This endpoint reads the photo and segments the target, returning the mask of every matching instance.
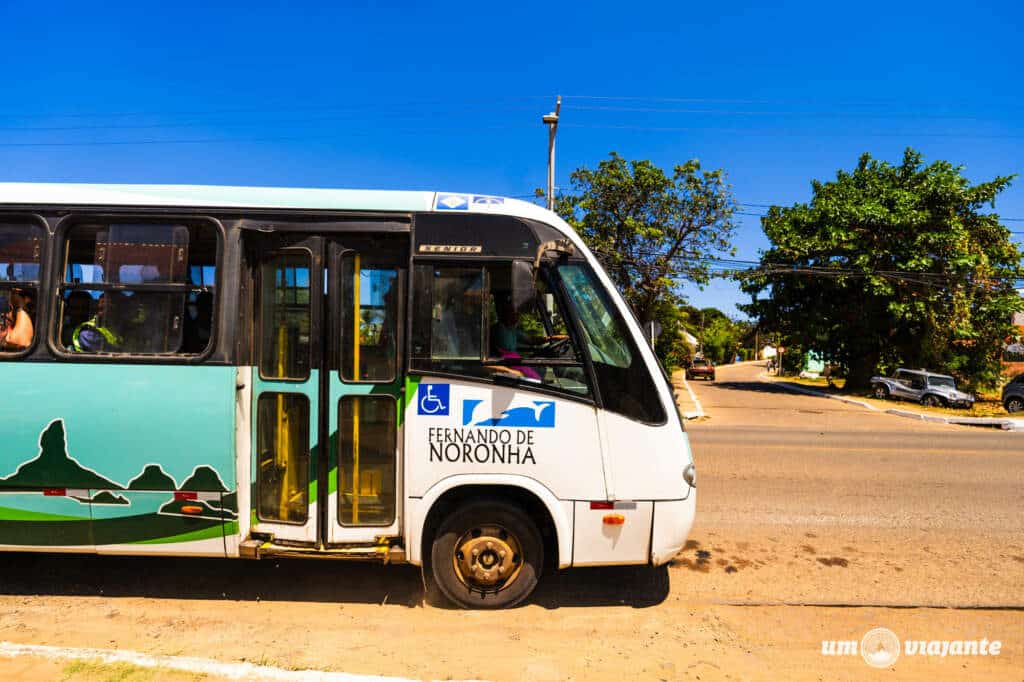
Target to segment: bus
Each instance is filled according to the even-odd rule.
[[[531,203],[481,194],[234,187],[0,183],[0,550],[247,558],[302,557],[412,563],[447,598],[461,607],[500,609],[528,598],[543,572],[578,566],[665,564],[682,548],[694,519],[696,472],[670,384],[631,312],[585,244],[560,217]]]

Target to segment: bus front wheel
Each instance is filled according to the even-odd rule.
[[[475,502],[455,510],[442,521],[432,545],[430,570],[437,586],[448,599],[464,608],[494,609],[512,607],[527,598],[536,587],[543,567],[543,541],[536,525],[529,516],[516,506],[501,502]]]

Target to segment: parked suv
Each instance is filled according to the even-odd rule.
[[[910,370],[900,368],[893,377],[872,377],[871,381],[874,397],[882,399],[891,397],[917,401],[924,406],[947,406],[968,408],[972,406],[975,399],[973,395],[957,390],[955,380],[952,376],[933,373],[923,370]]]
[[[1018,375],[1013,379],[1003,388],[1001,400],[1006,410],[1011,413],[1024,412],[1024,373]]]
[[[703,358],[694,358],[686,372],[686,379],[691,380],[697,378],[708,379],[706,380],[715,381],[715,367],[711,361]]]

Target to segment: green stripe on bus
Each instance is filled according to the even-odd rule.
[[[171,543],[195,541],[222,537],[225,535],[233,535],[239,532],[238,522],[229,522],[222,526],[217,526],[188,532],[172,536],[138,541],[131,543],[132,544],[148,545],[153,544],[167,544]]]
[[[0,520],[7,521],[90,521],[90,517],[77,517],[24,510],[14,508],[0,507]]]

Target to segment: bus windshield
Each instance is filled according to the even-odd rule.
[[[623,319],[591,270],[585,264],[571,263],[557,266],[568,297],[575,309],[581,325],[585,343],[590,355],[604,407],[634,419],[649,423],[663,423],[667,417],[658,396],[657,389]]]
[[[600,362],[625,369],[631,365],[632,357],[621,324],[617,325],[615,319],[585,271],[580,266],[570,265],[559,268],[570,297],[576,306],[589,350],[595,362]]]

